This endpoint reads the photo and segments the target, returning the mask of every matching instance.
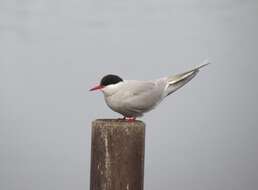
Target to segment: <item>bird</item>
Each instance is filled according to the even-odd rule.
[[[109,74],[104,76],[101,80],[99,84],[90,89],[90,91],[103,91],[105,101],[109,108],[123,115],[122,120],[135,121],[137,117],[141,117],[145,113],[153,109],[165,98],[182,87],[192,79],[196,76],[200,69],[210,64],[208,61],[204,61],[204,63],[192,69],[182,73],[174,75],[164,77],[153,80],[144,81],[136,80],[123,80],[120,76],[113,74]]]

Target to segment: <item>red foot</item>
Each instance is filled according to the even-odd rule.
[[[124,118],[119,118],[116,120],[125,120],[129,122],[134,122],[136,119],[136,117],[122,117]]]
[[[137,119],[134,117],[128,117],[127,121],[130,122],[130,123],[135,121]]]

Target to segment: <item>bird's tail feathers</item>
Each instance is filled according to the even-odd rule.
[[[193,69],[190,70],[183,73],[171,76],[170,75],[167,79],[166,96],[168,96],[169,95],[183,86],[187,83],[193,78],[194,78],[201,68],[209,64],[211,64],[206,60],[204,63],[198,66]]]
[[[212,63],[209,62],[209,60],[204,60],[202,64],[196,67],[195,69],[200,69]]]

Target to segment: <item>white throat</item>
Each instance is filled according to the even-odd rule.
[[[102,89],[102,91],[106,97],[109,96],[110,96],[116,93],[120,88],[123,82],[120,82],[116,84],[112,84],[107,86]]]

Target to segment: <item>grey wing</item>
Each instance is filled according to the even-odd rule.
[[[141,113],[146,112],[152,109],[159,103],[163,96],[163,92],[164,86],[160,85],[158,81],[128,81],[128,93],[127,97],[124,101],[125,107],[129,110],[127,111],[135,112],[140,114]]]
[[[183,73],[171,76],[170,75],[167,79],[168,85],[166,88],[166,96],[170,95],[172,93],[180,88],[186,84],[192,79],[196,76],[199,71],[199,69],[211,63],[207,62],[206,60],[203,64],[193,69]]]

